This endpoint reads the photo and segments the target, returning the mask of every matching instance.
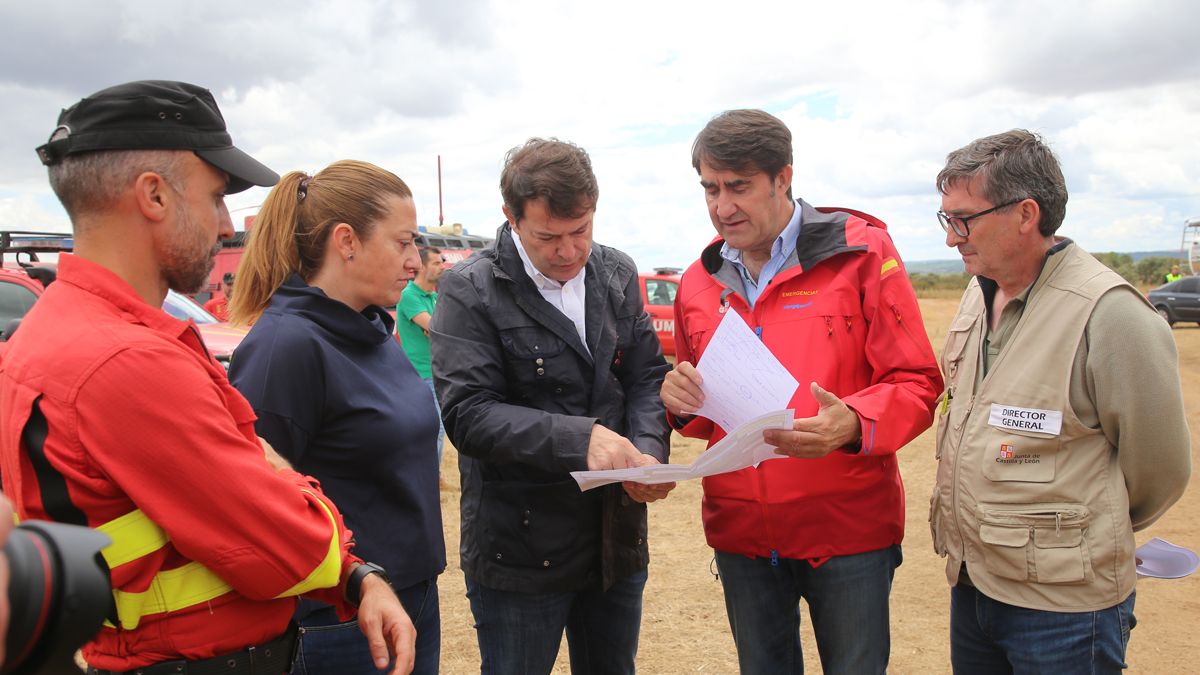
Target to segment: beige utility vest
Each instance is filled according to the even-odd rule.
[[[957,584],[961,563],[967,563],[971,583],[990,598],[1021,607],[1053,611],[1093,611],[1117,605],[1133,591],[1135,581],[1134,544],[1126,487],[1115,449],[1099,429],[1086,428],[1072,411],[1069,394],[1073,362],[1085,328],[1098,299],[1108,290],[1128,283],[1073,244],[1054,256],[1066,256],[1035,282],[1019,322],[982,381],[977,383],[987,319],[983,295],[976,280],[969,286],[949,330],[941,361],[948,389],[939,405],[937,440],[938,474],[931,502],[930,523],[936,552],[946,558],[949,584]]]

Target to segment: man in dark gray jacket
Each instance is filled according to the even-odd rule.
[[[565,627],[574,672],[633,673],[648,558],[645,503],[664,497],[674,485],[651,486],[628,483],[581,492],[568,472],[638,466],[668,461],[669,430],[658,392],[668,367],[641,300],[635,264],[621,251],[592,243],[592,223],[599,192],[587,153],[577,146],[555,140],[533,139],[508,153],[500,182],[507,222],[500,227],[494,246],[449,269],[441,278],[438,307],[431,324],[432,367],[447,434],[461,455],[461,559],[478,636],[484,673],[550,673]]]

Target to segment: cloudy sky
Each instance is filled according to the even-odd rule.
[[[341,157],[368,160],[400,174],[416,192],[420,224],[438,223],[437,157],[441,155],[446,223],[461,222],[472,233],[491,235],[502,219],[497,181],[504,152],[531,136],[558,136],[589,150],[601,188],[595,239],[630,252],[642,267],[688,264],[713,234],[690,158],[690,142],[710,117],[728,108],[763,107],[788,123],[796,140],[795,192],[816,205],[844,205],[872,213],[886,220],[902,254],[909,260],[953,258],[933,215],[940,203],[932,182],[947,153],[977,137],[1019,126],[1040,132],[1063,161],[1071,197],[1063,232],[1096,252],[1178,248],[1183,221],[1200,213],[1200,4],[1193,0],[816,2],[464,0],[344,0],[334,3],[209,0],[191,3],[150,0],[41,0],[0,6],[0,229],[68,229],[33,149],[47,139],[60,109],[103,87],[134,79],[181,79],[213,89],[237,144],[276,170],[316,170]],[[257,189],[230,197],[236,223],[267,194]]]

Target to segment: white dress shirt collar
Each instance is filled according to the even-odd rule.
[[[575,326],[581,342],[588,349],[585,330],[586,298],[586,265],[571,279],[565,282],[559,282],[546,276],[533,265],[517,231],[510,227],[511,234],[525,271],[545,299],[568,318]]]

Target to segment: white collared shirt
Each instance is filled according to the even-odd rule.
[[[585,320],[585,304],[586,294],[585,285],[586,265],[571,279],[564,283],[559,282],[544,275],[533,265],[516,230],[510,229],[513,239],[527,275],[531,278],[543,297],[554,307],[564,314],[575,326],[581,342],[590,354],[590,349],[586,343]]]

